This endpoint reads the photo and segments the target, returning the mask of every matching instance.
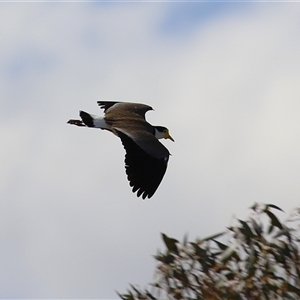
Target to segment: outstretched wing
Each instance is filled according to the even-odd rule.
[[[123,102],[107,101],[97,101],[97,102],[100,107],[100,108],[104,109],[105,115],[106,118],[114,120],[126,117],[127,118],[136,118],[137,116],[141,117],[145,120],[145,113],[150,110],[154,109],[150,106],[144,104],[138,103]]]
[[[152,145],[154,148],[160,145],[164,148],[158,148],[166,150],[161,150],[160,156],[154,157],[148,153],[143,149],[132,139],[127,135],[120,131],[117,131],[118,134],[126,151],[125,160],[125,166],[127,177],[133,192],[137,192],[137,197],[141,196],[144,200],[146,197],[151,198],[157,189],[161,182],[167,169],[167,165],[169,157],[169,153],[167,149],[153,136]],[[150,146],[149,142],[147,146],[148,147]]]
[[[97,101],[97,103],[101,109],[104,109],[104,113],[105,112],[111,107],[117,103],[121,103],[120,102],[112,101]]]

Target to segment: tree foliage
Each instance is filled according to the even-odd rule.
[[[155,279],[148,289],[142,289],[131,285],[127,293],[118,295],[124,300],[151,299],[197,299],[214,300],[235,299],[239,300],[288,299],[300,299],[300,257],[299,253],[300,237],[300,209],[297,209],[282,223],[275,213],[282,213],[281,209],[275,205],[253,204],[250,215],[245,221],[237,219],[234,225],[229,227],[226,231],[206,238],[190,242],[186,238],[181,242],[164,234],[162,236],[166,249],[155,256],[157,262]]]

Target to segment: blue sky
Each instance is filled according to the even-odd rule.
[[[115,291],[124,292],[130,283],[143,286],[153,279],[154,261],[152,257],[162,245],[160,231],[180,240],[187,232],[191,238],[203,237],[223,230],[234,216],[242,218],[248,215],[247,209],[255,202],[273,203],[288,211],[299,205],[300,135],[300,102],[299,17],[300,7],[297,3],[68,3],[0,3],[0,75],[1,135],[3,142],[1,149],[0,274],[0,298],[116,298]],[[147,103],[156,110],[146,115],[151,124],[167,126],[176,142],[162,141],[172,154],[164,180],[153,198],[144,202],[132,193],[125,176],[123,147],[118,139],[107,132],[67,126],[67,120],[78,116],[79,109],[101,115],[96,100],[117,100]]]
[[[245,13],[245,11],[251,9],[251,4],[242,2],[238,3],[228,2],[215,2],[211,2],[195,3],[190,3],[188,4],[183,2],[171,3],[168,6],[167,12],[159,27],[162,32],[168,35],[176,35],[174,36],[183,35],[188,35],[193,33],[193,30],[197,30],[200,27],[204,27],[208,24],[212,22],[220,16],[221,17],[225,14]]]

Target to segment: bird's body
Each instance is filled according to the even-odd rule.
[[[153,126],[146,121],[145,116],[146,112],[153,109],[149,106],[144,104],[123,102],[103,101],[97,101],[98,105],[104,110],[104,117],[95,116],[80,110],[80,116],[82,120],[69,120],[68,123],[79,126],[85,126],[98,128],[110,131],[120,138],[126,151],[125,160],[125,165],[127,177],[132,187],[133,192],[137,192],[137,196],[142,196],[143,199],[152,197],[159,185],[165,173],[170,153],[157,139],[164,138],[173,140],[167,128],[160,126]]]

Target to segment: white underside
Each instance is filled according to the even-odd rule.
[[[106,123],[104,117],[94,115],[90,115],[93,117],[94,123],[95,128],[99,128],[102,129],[111,130],[111,126]]]
[[[114,130],[112,130],[111,126],[106,123],[104,117],[90,114],[91,117],[93,118],[94,128],[99,128],[104,130],[108,130],[114,133],[115,134]],[[155,127],[155,136],[157,139],[161,139],[165,137],[163,132],[158,131]],[[121,131],[123,130],[118,129]]]

